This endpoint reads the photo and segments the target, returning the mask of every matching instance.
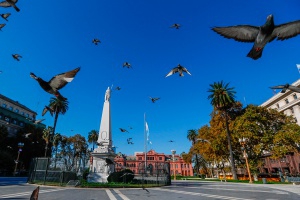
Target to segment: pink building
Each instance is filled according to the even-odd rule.
[[[174,170],[176,173],[176,175],[189,176],[193,176],[193,171],[192,164],[185,163],[183,159],[179,155],[175,155],[174,158],[174,162],[172,156],[173,155],[166,155],[163,153],[158,153],[153,150],[151,150],[147,152],[147,166],[163,165],[165,162],[169,162],[170,164],[171,175],[174,175]],[[145,164],[145,154],[142,152],[137,152],[132,156],[128,156],[120,154],[119,155],[115,157],[114,161],[117,163],[116,167],[116,171],[118,171],[123,170],[121,166],[125,166],[127,168],[131,170],[135,173],[140,173],[139,170],[139,166],[144,166]]]

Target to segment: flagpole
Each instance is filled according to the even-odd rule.
[[[144,144],[145,158],[145,172],[146,174],[147,166],[147,138],[146,123],[146,115],[144,112]]]

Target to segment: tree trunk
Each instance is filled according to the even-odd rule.
[[[44,157],[47,157],[48,144],[47,142],[45,148],[45,153]]]
[[[233,154],[231,143],[230,131],[229,130],[228,117],[226,111],[225,113],[225,117],[226,131],[228,143],[228,145],[230,156],[231,170],[233,177],[234,180],[238,180],[237,176],[237,172],[236,172],[234,159]]]
[[[58,145],[56,146],[55,159],[55,164],[54,169],[56,169],[57,157]]]

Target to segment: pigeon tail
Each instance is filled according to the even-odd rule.
[[[255,60],[256,60],[262,56],[262,54],[263,48],[259,47],[253,47],[247,55],[247,57],[249,57]]]

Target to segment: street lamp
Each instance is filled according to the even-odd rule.
[[[16,173],[16,172],[19,160],[19,157],[23,147],[24,147],[24,143],[20,142],[19,141],[18,146],[19,147],[17,159],[15,160],[16,166],[15,164],[14,175],[15,177]]]
[[[175,158],[176,150],[171,150],[172,154],[173,163],[174,169],[173,168],[174,172],[174,180],[176,180],[176,173],[175,162]]]
[[[239,139],[239,141],[242,146],[242,148],[241,148],[243,152],[243,156],[245,159],[248,173],[249,177],[249,183],[253,183],[252,180],[252,179],[249,166],[248,161],[248,156],[246,152],[246,147],[245,149],[246,144],[248,141],[248,139],[246,138],[241,138],[243,139]]]

